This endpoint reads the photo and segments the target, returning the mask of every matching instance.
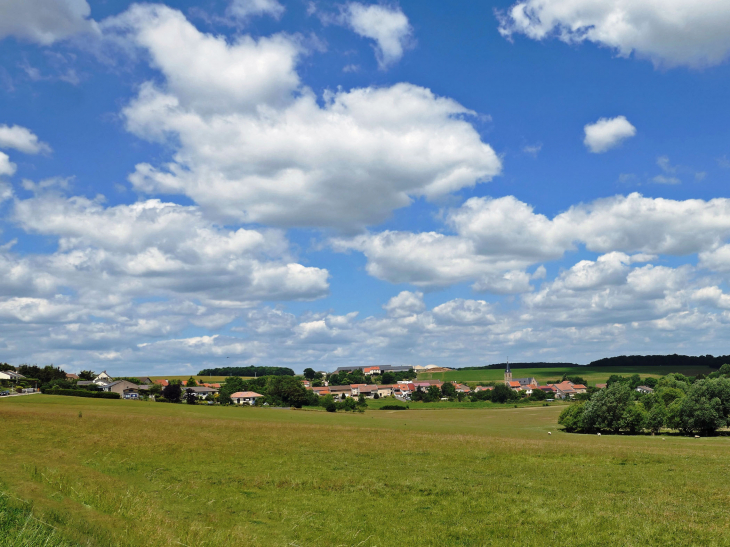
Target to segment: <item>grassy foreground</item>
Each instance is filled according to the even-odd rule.
[[[512,369],[513,378],[524,377],[535,377],[540,384],[560,379],[564,374],[580,376],[593,385],[605,382],[613,374],[628,376],[639,373],[642,378],[648,376],[658,378],[670,373],[680,373],[691,376],[713,372],[711,368],[700,366],[687,366],[681,367],[662,366],[652,367],[648,366],[626,367],[599,367],[580,366],[574,367],[538,368]],[[483,369],[479,370],[459,370],[437,373],[419,373],[418,379],[440,379],[444,381],[473,382],[502,381],[504,377],[504,371],[500,369]]]
[[[1,491],[33,502],[35,518],[51,524],[72,544],[107,546],[118,545],[469,545],[511,544],[530,545],[724,545],[730,543],[726,509],[730,500],[730,438],[587,436],[557,432],[556,421],[562,406],[438,411],[373,411],[351,414],[248,408],[209,407],[63,397],[45,395],[0,400],[0,422],[3,426]]]

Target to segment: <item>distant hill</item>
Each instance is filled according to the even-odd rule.
[[[671,355],[646,355],[620,356],[600,359],[592,362],[588,365],[593,367],[614,366],[628,367],[629,366],[672,366],[676,367],[685,366],[705,366],[709,368],[718,369],[725,363],[730,363],[730,355],[713,357],[712,355],[696,356],[690,356],[673,354]]]
[[[570,367],[579,367],[580,365],[573,363],[564,363],[554,362],[550,363],[542,362],[529,362],[525,363],[510,363],[510,367],[513,369],[534,368],[547,368]],[[498,363],[484,366],[472,367],[463,367],[456,370],[473,370],[496,369],[502,369],[506,368],[506,363]],[[428,370],[423,372],[429,372]]]
[[[295,376],[293,369],[282,367],[256,366],[249,366],[247,367],[221,367],[201,370],[198,374],[200,376],[242,376],[246,377],[253,376],[264,376],[268,375],[279,376]]]
[[[724,363],[730,363],[730,355],[716,357],[711,355],[697,356],[690,356],[673,354],[671,355],[640,355],[620,356],[604,358],[594,361],[587,365],[580,365],[573,363],[561,363],[555,362],[551,363],[539,362],[509,363],[512,369],[536,368],[579,367],[583,366],[592,367],[627,367],[670,366],[674,367],[703,366],[710,368],[719,369]],[[497,363],[489,365],[474,367],[463,367],[457,370],[505,369],[507,363]]]

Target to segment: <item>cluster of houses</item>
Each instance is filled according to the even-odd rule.
[[[320,396],[333,395],[333,397],[343,399],[349,397],[357,398],[361,395],[367,398],[376,398],[393,396],[407,400],[414,391],[427,391],[430,386],[434,385],[440,388],[444,383],[440,380],[432,380],[416,381],[404,380],[394,384],[381,385],[373,384],[354,384],[338,386],[330,385],[322,387],[312,387],[309,381],[303,380],[305,388],[313,391]],[[460,389],[467,394],[471,389],[467,386],[457,384],[457,391]]]
[[[509,363],[507,363],[504,375],[504,383],[514,391],[523,392],[529,396],[536,390],[544,391],[549,398],[564,399],[572,398],[577,394],[587,392],[587,386],[580,384],[576,384],[566,380],[559,383],[549,384],[541,387],[534,377],[513,379],[511,369]]]

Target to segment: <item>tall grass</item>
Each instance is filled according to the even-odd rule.
[[[29,503],[12,498],[4,492],[0,492],[0,547],[70,547],[71,544],[62,539],[53,526],[34,517]]]
[[[209,407],[40,396],[0,400],[0,419],[5,433],[0,455],[8,492],[33,502],[33,515],[56,528],[72,543],[92,546],[177,545],[316,545],[329,546],[549,544],[574,545],[724,545],[730,537],[726,509],[730,500],[730,437],[711,438],[598,436],[561,434],[555,426],[561,406],[540,407],[390,411],[376,410],[353,414],[250,408]]]

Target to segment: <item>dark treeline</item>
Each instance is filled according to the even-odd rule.
[[[730,355],[716,357],[711,355],[697,356],[690,356],[673,354],[671,355],[638,355],[607,357],[592,362],[585,366],[590,367],[645,367],[668,366],[678,367],[703,366],[714,369],[719,369],[724,363],[730,363]],[[563,363],[528,362],[524,363],[510,363],[511,369],[537,368],[577,367],[584,366],[572,363]],[[489,365],[474,367],[463,367],[457,370],[505,369],[507,363],[497,363]]]
[[[697,356],[690,356],[673,354],[671,355],[646,355],[620,356],[600,359],[592,362],[587,366],[601,367],[606,366],[637,367],[660,366],[674,366],[678,367],[687,366],[704,366],[714,369],[718,369],[724,364],[730,362],[730,356],[721,356],[715,357],[711,355]]]
[[[198,374],[200,376],[295,376],[294,370],[284,367],[256,366],[248,366],[246,367],[221,367],[201,370]]]
[[[574,363],[565,363],[555,362],[551,363],[541,362],[528,362],[524,363],[510,363],[510,367],[513,369],[536,368],[578,367],[582,366]],[[484,366],[462,367],[457,370],[472,370],[495,369],[502,369],[506,368],[506,363],[498,363]]]

